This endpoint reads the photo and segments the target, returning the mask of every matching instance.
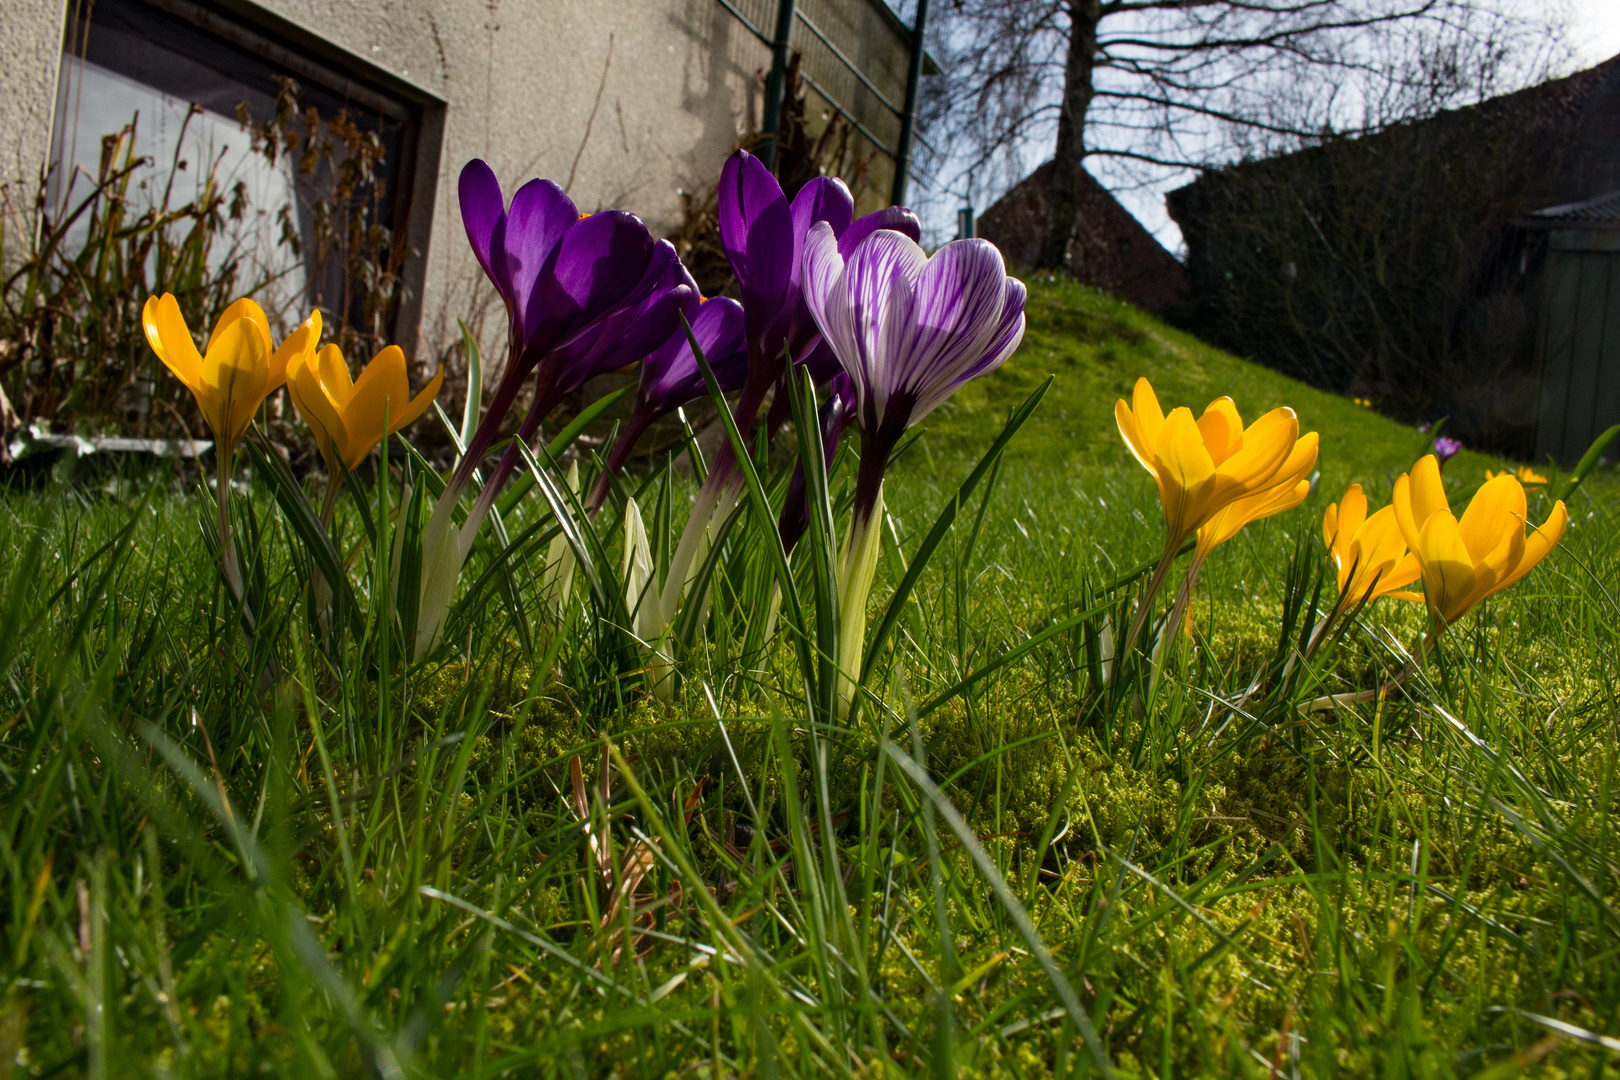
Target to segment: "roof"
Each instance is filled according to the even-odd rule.
[[[1532,212],[1529,216],[1538,223],[1551,224],[1589,224],[1596,223],[1620,225],[1620,191],[1614,191],[1586,200],[1554,206]]]

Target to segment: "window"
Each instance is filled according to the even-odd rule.
[[[269,281],[256,297],[281,323],[314,304],[340,325],[367,322],[380,337],[413,329],[420,307],[400,300],[420,293],[420,250],[425,247],[437,164],[437,122],[430,155],[422,155],[424,111],[439,105],[423,94],[317,42],[299,41],[296,27],[261,25],[183,0],[73,0],[67,27],[52,150],[53,172],[47,196],[58,218],[95,189],[105,138],[132,124],[132,155],[146,160],[128,177],[131,212],[194,201],[212,183],[231,216],[224,241],[210,251],[210,262],[239,259],[239,282]],[[392,259],[390,292],[380,305],[354,293],[331,244],[321,241],[337,195],[333,177],[351,151],[335,133],[339,116],[379,154],[363,212],[384,259]],[[327,141],[337,147],[326,168],[309,169],[298,153],[279,153],[273,161],[258,151],[241,117],[259,126],[276,116],[278,104],[296,132],[306,109],[316,109]],[[288,79],[296,86],[297,117],[286,112]]]

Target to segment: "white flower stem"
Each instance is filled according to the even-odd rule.
[[[839,572],[838,587],[839,604],[838,695],[840,715],[847,715],[861,672],[866,624],[866,607],[880,552],[884,502],[880,483],[873,505],[863,513],[859,507],[852,518]]]

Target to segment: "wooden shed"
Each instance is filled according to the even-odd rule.
[[[1536,433],[1536,458],[1575,463],[1598,435],[1620,421],[1620,190],[1587,200],[1552,207],[1532,213],[1521,224],[1549,232],[1536,344],[1541,373],[1540,407]]]

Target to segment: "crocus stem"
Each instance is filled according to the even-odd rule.
[[[841,716],[847,716],[855,689],[855,681],[860,678],[863,658],[867,600],[876,569],[881,542],[884,503],[880,482],[872,504],[868,509],[858,506],[852,518],[840,568],[838,584],[839,637],[838,656],[838,706]]]
[[[1162,636],[1164,641],[1171,642],[1180,629],[1205,558],[1205,553],[1196,553],[1187,571],[1168,619]]]
[[[336,501],[341,489],[343,481],[343,474],[335,470],[328,478],[319,515],[320,522],[323,526],[330,527]]]
[[[217,480],[216,497],[217,525],[221,549],[221,565],[234,602],[242,603],[244,596],[243,581],[234,549],[229,510],[229,497],[231,482],[231,463],[234,457],[234,445],[222,441],[217,454]]]
[[[1168,543],[1142,597],[1126,635],[1116,650],[1116,661],[1111,674],[1117,678],[1152,609],[1152,602],[1167,576],[1179,552],[1180,542]]]
[[[1330,695],[1314,699],[1306,705],[1305,712],[1312,713],[1334,709],[1346,705],[1370,703],[1387,696],[1404,684],[1407,678],[1425,663],[1427,657],[1437,643],[1443,625],[1436,623],[1421,640],[1418,649],[1398,673],[1376,689]]]
[[[594,486],[588,501],[589,511],[593,517],[601,508],[609,491],[612,478],[617,476],[630,457],[637,443],[655,418],[651,411],[638,409],[621,430],[604,464],[603,473]]]
[[[741,477],[737,474],[733,458],[729,475],[722,473],[719,462],[699,492],[668,569],[659,600],[661,616],[666,625],[673,622],[690,579],[692,569],[707,536],[709,523],[720,516],[715,512],[723,503],[728,508],[733,505],[741,489]]]

